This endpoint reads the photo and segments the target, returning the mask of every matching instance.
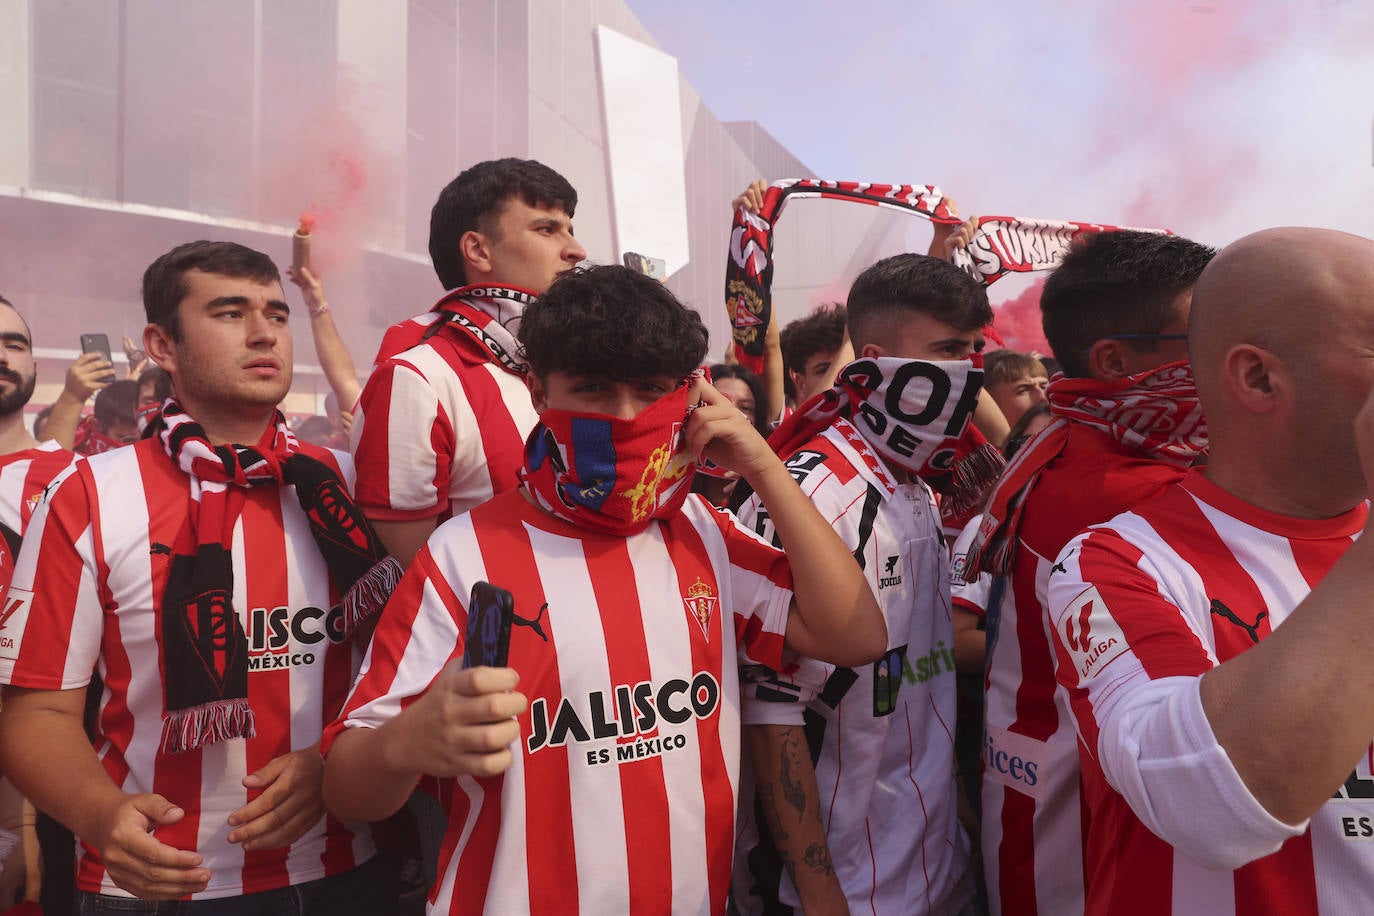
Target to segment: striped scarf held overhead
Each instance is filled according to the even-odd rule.
[[[964,222],[953,210],[945,194],[935,185],[898,185],[812,179],[787,179],[770,184],[758,213],[739,208],[734,212],[726,270],[725,299],[738,361],[756,374],[763,370],[765,332],[771,319],[774,264],[773,230],[787,202],[794,198],[819,198],[860,203],[901,211],[939,225],[954,226]],[[981,216],[966,249],[956,249],[953,262],[987,286],[1007,274],[1048,270],[1058,265],[1073,244],[1084,235],[1124,228],[1100,223],[998,216]]]
[[[168,399],[153,429],[169,457],[190,479],[191,508],[174,545],[159,612],[165,707],[161,749],[172,754],[226,739],[254,736],[254,715],[248,700],[248,642],[234,607],[232,539],[250,487],[292,485],[341,602],[345,635],[381,610],[404,570],[390,557],[333,468],[303,452],[279,411],[256,445],[214,445],[175,399]]]

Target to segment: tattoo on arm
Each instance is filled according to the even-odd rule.
[[[783,794],[786,800],[797,813],[798,821],[804,816],[807,799],[800,780],[795,774],[795,769],[798,763],[799,730],[790,728],[781,732],[782,742],[780,750],[780,765],[779,776]]]
[[[821,843],[811,843],[804,853],[804,861],[813,871],[826,876],[833,874],[834,869],[827,847]]]

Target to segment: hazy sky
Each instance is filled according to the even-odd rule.
[[[1211,244],[1224,244],[1253,229],[1282,224],[1320,225],[1374,236],[1374,3],[1363,0],[1121,0],[1108,4],[1057,0],[939,4],[909,0],[797,0],[783,4],[736,0],[629,0],[629,4],[721,120],[756,119],[823,178],[939,185],[969,213],[1058,218],[1166,228]]]

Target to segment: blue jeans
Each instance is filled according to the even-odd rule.
[[[394,869],[384,855],[376,855],[369,862],[341,874],[287,887],[240,896],[211,899],[153,902],[125,897],[78,892],[75,916],[130,916],[134,914],[155,914],[159,916],[337,916],[379,916],[396,911],[396,889]]]

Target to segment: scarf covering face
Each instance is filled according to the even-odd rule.
[[[376,365],[441,333],[454,333],[445,330],[452,327],[464,338],[469,340],[494,362],[513,374],[522,375],[527,371],[515,334],[523,309],[537,297],[532,293],[519,287],[487,286],[464,286],[448,293],[431,309],[440,316],[431,324],[423,325],[407,322],[387,332],[376,358]]]
[[[345,636],[381,609],[403,570],[389,555],[331,467],[301,452],[280,411],[258,445],[214,445],[174,398],[167,401],[155,430],[168,456],[190,478],[191,506],[188,519],[174,545],[159,613],[165,704],[161,749],[172,754],[229,738],[252,737],[255,733],[253,712],[248,702],[248,642],[233,605],[232,537],[249,487],[291,485],[308,520],[313,539],[326,563],[334,589],[342,596],[342,629]]]
[[[849,201],[899,210],[941,225],[960,225],[963,221],[953,213],[944,194],[935,185],[896,185],[812,179],[791,179],[774,182],[765,193],[759,212],[736,209],[733,219],[726,273],[725,300],[739,362],[756,373],[763,371],[764,335],[772,314],[771,287],[773,276],[773,229],[788,199],[795,197]],[[1096,223],[997,216],[981,217],[967,248],[955,250],[953,262],[987,286],[1008,273],[1047,270],[1056,267],[1076,240],[1084,235],[1122,228]]]
[[[522,484],[542,509],[576,526],[608,534],[630,536],[644,530],[651,521],[676,514],[688,496],[695,463],[685,448],[683,429],[688,413],[688,387],[684,385],[658,399],[632,419],[552,409],[545,410],[527,442],[525,466],[520,470]]]
[[[983,374],[980,356],[965,360],[937,361],[910,360],[892,357],[864,358],[852,362],[841,371],[834,387],[818,394],[797,409],[768,439],[777,454],[788,456],[840,417],[850,420],[869,445],[888,462],[921,478],[962,508],[970,499],[975,503],[1005,465],[996,451],[969,422],[977,405]]]
[[[1056,419],[1021,450],[1007,468],[991,494],[966,564],[965,577],[972,582],[980,572],[1009,574],[1024,504],[1044,468],[1063,451],[1072,422],[1102,431],[1121,444],[1176,467],[1188,467],[1208,446],[1207,426],[1189,364],[1179,360],[1120,380],[1069,379],[1060,374],[1048,385],[1047,394],[1051,413]]]

